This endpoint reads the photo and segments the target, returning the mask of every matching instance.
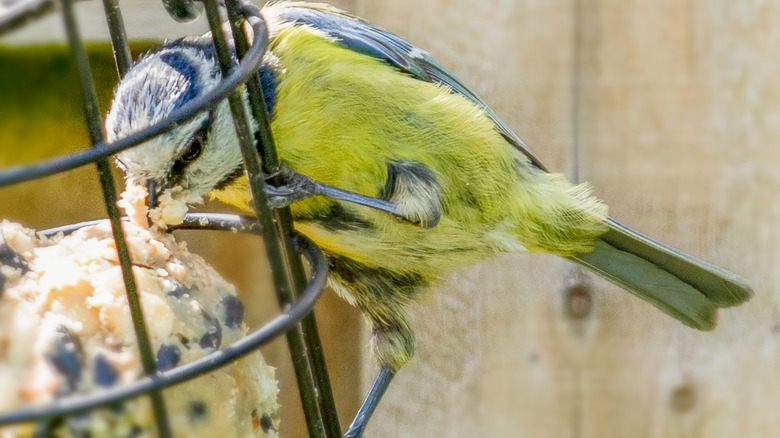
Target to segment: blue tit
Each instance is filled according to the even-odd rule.
[[[607,207],[592,195],[589,185],[573,185],[560,174],[550,172],[486,103],[423,50],[356,17],[323,4],[284,1],[262,9],[270,31],[269,53],[258,71],[279,155],[286,168],[332,187],[381,200],[394,206],[405,221],[387,213],[324,196],[313,196],[291,205],[296,229],[316,242],[328,255],[331,287],[362,311],[372,328],[373,350],[381,371],[346,436],[359,437],[392,377],[414,356],[415,338],[404,310],[421,292],[452,271],[506,252],[543,252],[558,255],[579,264],[644,299],[688,326],[707,331],[716,326],[718,309],[744,303],[752,293],[745,279],[653,240],[607,217]],[[117,157],[130,182],[178,192],[185,199],[215,198],[249,211],[251,199],[228,104],[223,102],[196,119]],[[118,86],[105,125],[110,142],[165,119],[174,110],[213,88],[222,79],[209,36],[171,41],[138,60]]]

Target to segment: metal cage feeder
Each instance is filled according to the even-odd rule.
[[[165,120],[113,143],[104,142],[93,80],[74,12],[74,0],[60,0],[70,51],[78,70],[91,147],[27,166],[0,170],[0,187],[49,176],[94,163],[97,167],[108,217],[111,223],[145,376],[133,384],[111,388],[100,393],[66,397],[46,406],[26,408],[0,413],[0,426],[26,422],[42,422],[116,404],[138,396],[150,396],[158,434],[162,438],[173,437],[161,391],[166,388],[197,377],[233,362],[284,334],[287,338],[310,437],[340,437],[341,433],[321,345],[312,309],[324,290],[327,274],[327,262],[317,246],[292,230],[292,220],[289,208],[271,209],[264,188],[265,181],[275,185],[279,166],[257,72],[268,45],[267,26],[257,7],[242,0],[161,0],[175,21],[191,21],[205,11],[224,78],[215,89],[194,99]],[[111,156],[171,130],[225,99],[229,101],[258,218],[223,214],[189,214],[177,229],[200,230],[228,230],[261,235],[264,241],[278,299],[282,312],[265,325],[226,348],[213,352],[202,358],[163,372],[157,371],[131,267],[130,257],[121,224],[122,219],[116,205],[117,195],[109,161]],[[102,0],[120,79],[131,66],[132,60],[118,0]],[[24,24],[56,7],[54,0],[18,0],[0,11],[0,34]],[[219,7],[226,9],[239,62],[232,64]],[[97,221],[63,226],[40,233],[44,235],[67,234]],[[240,86],[246,86],[251,114],[247,114],[238,91]],[[251,42],[244,31],[245,21],[252,26],[254,37]],[[312,274],[306,276],[301,256],[306,257]],[[249,117],[253,117],[259,127],[258,132],[251,132]]]

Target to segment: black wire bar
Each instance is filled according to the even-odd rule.
[[[37,17],[43,16],[55,8],[55,0],[18,0],[7,4],[3,4],[0,10],[0,35],[2,35],[24,25],[30,20]]]
[[[227,96],[240,146],[257,216],[263,230],[263,237],[275,287],[280,304],[283,308],[293,301],[299,285],[303,283],[295,278],[296,273],[302,273],[303,269],[300,258],[293,253],[289,244],[289,229],[284,229],[279,219],[279,215],[270,208],[265,190],[265,174],[257,148],[267,151],[274,148],[273,143],[262,142],[272,136],[267,130],[264,138],[258,135],[260,145],[256,145],[249,119],[241,93],[235,90]],[[324,421],[325,415],[320,396],[324,388],[319,388],[314,373],[311,352],[306,345],[306,337],[302,328],[297,327],[286,333],[310,438],[340,437],[340,430],[335,436],[328,434]],[[223,31],[221,14],[216,0],[204,0],[206,15],[211,31],[216,53],[223,75],[228,75],[232,67],[233,59]],[[256,104],[263,107],[260,123],[267,122],[259,127],[262,132],[269,129],[262,92],[249,100],[260,100]],[[258,10],[255,16],[255,31],[260,30],[267,44],[267,27]],[[246,44],[245,36],[242,42],[237,42],[238,38],[233,38],[234,44]],[[329,406],[325,408],[335,415],[335,406]],[[318,335],[313,342],[320,343]],[[257,82],[257,74],[252,77]],[[243,27],[243,21],[237,24]],[[330,384],[326,388],[330,393]],[[334,427],[338,431],[338,422]],[[233,12],[238,12],[236,7]]]
[[[118,0],[103,0],[104,11],[106,18],[111,40],[115,60],[117,67],[118,75],[120,80],[124,77],[126,73],[130,68],[133,62],[128,40],[122,15]]]
[[[255,351],[296,326],[306,314],[310,313],[324,290],[327,274],[327,262],[318,247],[301,235],[296,235],[293,240],[297,250],[306,257],[311,267],[311,273],[308,284],[296,301],[287,309],[253,333],[242,338],[223,350],[215,351],[204,357],[167,371],[143,378],[132,384],[114,388],[84,396],[73,396],[60,399],[46,406],[19,409],[0,415],[0,426],[79,414],[97,408],[110,406],[120,402],[169,387],[198,377],[227,365]],[[187,214],[184,224],[179,225],[176,229],[197,230],[216,230],[260,234],[262,229],[255,218],[225,214],[201,214]],[[45,236],[53,236],[59,233],[68,234],[80,228],[102,222],[98,220],[53,229],[41,232]]]
[[[341,437],[341,430],[321,341],[314,311],[304,318],[301,326],[306,346],[307,359],[318,391],[315,393],[325,430],[325,436],[332,438]],[[276,175],[268,182],[277,186],[284,184],[280,174],[280,164],[271,129],[269,117],[259,78],[256,74],[246,84],[251,112],[259,127],[256,133],[257,152],[262,156],[261,162],[253,165],[260,165],[265,175]],[[300,259],[290,252],[291,244],[289,238],[292,234],[293,226],[292,215],[289,207],[271,210],[273,224],[277,227],[277,236],[283,237],[282,248],[286,253],[284,257],[289,260],[289,267],[294,286],[293,297],[280,297],[280,302],[284,305],[304,288],[306,283],[306,275]],[[245,18],[264,20],[259,8],[248,2],[237,0],[225,0],[225,5],[234,40],[237,55],[240,61],[246,55],[251,42],[244,29]]]
[[[292,312],[301,301],[308,302],[312,287],[317,286],[316,297],[320,295],[324,286],[326,264],[319,249],[315,247],[318,259],[314,261],[307,255],[312,266],[317,265],[322,274],[308,282],[299,256],[295,255],[292,246],[300,247],[300,239],[292,239],[292,220],[288,208],[277,211],[269,208],[264,189],[264,177],[279,166],[256,73],[268,44],[267,28],[258,8],[250,4],[231,3],[227,10],[238,24],[246,16],[253,28],[254,40],[249,44],[242,27],[233,25],[241,61],[232,69],[224,38],[219,29],[221,22],[216,2],[207,0],[206,5],[211,7],[210,20],[218,53],[222,51],[223,80],[214,90],[196,98],[161,122],[111,144],[104,142],[101,122],[86,54],[77,32],[72,0],[62,0],[70,46],[79,67],[91,144],[91,148],[30,165],[0,171],[0,187],[60,173],[93,163],[97,164],[105,201],[116,242],[145,371],[149,376],[134,384],[95,395],[62,399],[50,406],[20,410],[0,416],[0,425],[70,415],[147,393],[151,394],[160,437],[166,438],[171,435],[162,398],[156,391],[212,370],[266,343],[274,336],[287,332],[311,437],[339,437],[340,430],[315,321],[311,312],[314,301],[294,320],[284,319],[284,329],[275,329],[277,319],[268,324],[275,331],[262,339],[251,335],[233,345],[238,349],[233,358],[227,358],[228,350],[217,352],[200,360],[164,373],[154,373],[154,358],[145,328],[116,203],[116,190],[108,161],[109,157],[173,129],[224,99],[226,95],[251,78],[248,86],[252,111],[260,127],[253,142],[247,115],[238,92],[233,92],[229,98],[241,144],[260,223],[246,224],[247,218],[237,221],[225,215],[202,215],[193,223],[191,214],[179,229],[228,229],[263,233],[282,308]],[[103,0],[120,79],[132,63],[118,0]],[[49,230],[53,232],[69,232],[80,225]],[[309,313],[302,330],[296,323]],[[303,294],[295,301],[296,292]],[[258,152],[265,158],[261,163]]]
[[[104,158],[96,161],[99,177],[117,251],[134,329],[144,373],[149,376],[156,373],[156,361],[144,319],[141,303],[132,270],[132,264],[122,228],[119,209],[116,203],[117,195],[115,183],[108,159]],[[78,70],[84,104],[86,121],[91,144],[95,145],[103,141],[102,119],[100,115],[95,88],[87,55],[79,35],[73,7],[73,0],[63,0],[62,5],[66,31],[71,52]],[[154,391],[149,394],[156,425],[160,438],[169,438],[173,436],[169,423],[165,402],[161,393]]]
[[[169,132],[200,114],[205,110],[221,102],[230,91],[239,87],[257,71],[267,46],[267,38],[256,38],[242,62],[211,91],[195,98],[181,108],[172,112],[166,119],[138,132],[111,143],[107,143],[102,140],[94,144],[91,148],[58,157],[45,161],[25,166],[11,167],[0,172],[0,187],[48,176],[74,169],[96,162],[143,143],[161,134]],[[254,30],[262,31],[262,28]]]

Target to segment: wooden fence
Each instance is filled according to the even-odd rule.
[[[638,299],[552,256],[508,255],[455,274],[412,310],[419,343],[417,357],[399,374],[368,429],[367,437],[707,438],[767,438],[780,436],[780,417],[775,412],[780,393],[780,147],[780,0],[565,0],[345,0],[337,3],[425,48],[478,92],[551,168],[594,185],[596,193],[610,205],[613,217],[666,242],[752,279],[757,297],[741,308],[722,312],[720,326],[712,333],[700,333],[684,327]],[[366,350],[367,336],[357,313],[330,296],[317,309],[343,422],[349,420],[375,371],[371,357],[355,358]],[[305,436],[282,341],[264,353],[279,369],[284,407],[283,436]],[[0,192],[2,199],[27,199],[32,212],[27,224],[42,227],[60,222],[54,215],[41,220],[40,184]],[[264,277],[221,259],[218,250],[196,242],[233,281],[250,286]],[[96,191],[96,183],[80,173],[74,182]],[[0,213],[23,219],[18,210],[0,202]],[[272,302],[254,317],[257,322],[273,312]],[[67,221],[83,216],[67,207]],[[218,244],[234,253],[236,242]],[[246,254],[260,249],[247,242]],[[88,216],[101,213],[97,203]]]
[[[780,418],[774,412],[780,392],[780,323],[777,304],[780,273],[780,1],[643,0],[485,1],[450,0],[376,1],[355,1],[355,11],[422,46],[474,87],[551,168],[593,183],[596,193],[610,205],[612,216],[661,240],[750,278],[757,296],[742,308],[722,312],[720,325],[713,333],[698,333],[677,323],[643,302],[588,273],[584,281],[571,265],[549,256],[508,255],[455,275],[413,311],[419,339],[418,357],[400,373],[369,429],[370,437],[480,437],[583,438],[780,437]]]

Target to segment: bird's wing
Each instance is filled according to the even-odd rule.
[[[509,142],[525,154],[536,167],[547,170],[539,159],[524,143],[497,115],[482,99],[460,81],[457,77],[442,66],[425,51],[390,33],[377,28],[362,20],[330,6],[319,4],[296,2],[294,3],[281,3],[277,6],[283,6],[279,14],[279,19],[284,22],[305,24],[328,34],[350,50],[380,59],[419,80],[448,86],[453,92],[461,94],[480,106],[493,121],[498,132]]]

